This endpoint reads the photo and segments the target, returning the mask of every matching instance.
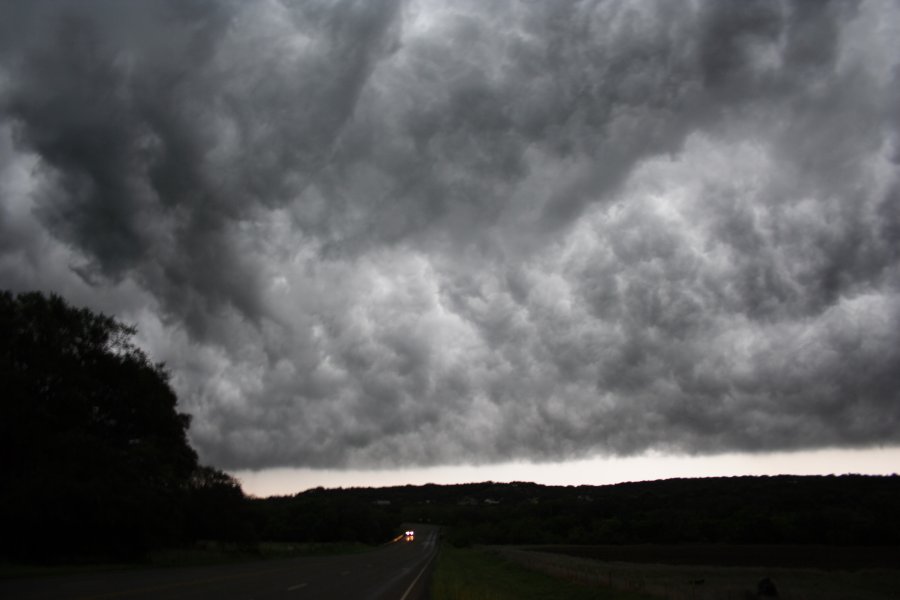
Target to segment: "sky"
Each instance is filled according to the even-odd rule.
[[[900,464],[900,4],[892,1],[516,0],[219,0],[0,0],[0,289],[48,291],[138,326],[137,344],[168,367],[201,461],[238,475],[252,494],[287,493],[311,487],[493,480],[592,483],[663,477],[762,473],[895,472]]]

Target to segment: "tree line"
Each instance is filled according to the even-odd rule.
[[[3,385],[0,419],[0,457],[4,475],[0,489],[0,552],[9,560],[71,560],[83,558],[134,558],[150,550],[225,531],[231,537],[241,533],[231,530],[232,516],[243,520],[245,497],[234,477],[200,463],[186,436],[190,418],[176,410],[176,398],[163,365],[155,364],[131,341],[136,329],[107,316],[71,306],[58,295],[1,293],[0,298],[0,375]]]
[[[447,526],[447,539],[456,544],[720,544],[900,545],[900,521],[895,514],[900,501],[900,476],[770,476],[675,479],[600,486],[542,486],[531,483],[483,483],[454,486],[436,486],[427,492],[428,496],[415,498],[421,491],[396,490],[399,497],[407,494],[405,519],[433,521]],[[390,493],[383,489],[379,495],[390,498]]]
[[[408,486],[380,488],[318,489],[277,500],[282,503],[307,502],[312,496],[322,503],[343,502],[388,507],[401,521],[434,523],[445,527],[445,539],[457,545],[482,544],[791,544],[900,546],[900,520],[895,515],[900,502],[900,476],[845,475],[837,476],[749,476],[659,480],[598,486],[546,486],[527,482]]]

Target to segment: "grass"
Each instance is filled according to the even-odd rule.
[[[215,542],[199,542],[191,546],[153,551],[144,561],[127,563],[92,563],[84,564],[36,565],[9,563],[0,563],[0,579],[33,578],[42,578],[85,573],[92,573],[160,567],[171,568],[228,564],[267,560],[283,559],[306,556],[320,556],[361,553],[372,549],[372,546],[359,543],[296,543],[264,542],[251,547],[242,547],[238,545]]]
[[[27,578],[42,578],[87,573],[106,572],[133,569],[135,565],[113,563],[107,564],[63,565],[53,565],[49,566],[11,563],[0,563],[0,580]]]
[[[174,567],[222,564],[260,560],[282,559],[295,557],[351,554],[365,552],[373,547],[359,543],[295,543],[265,542],[249,548],[237,545],[212,542],[200,542],[190,547],[171,549],[154,552],[149,558],[149,565],[154,566]]]
[[[440,551],[432,581],[432,599],[437,600],[585,600],[641,600],[649,597],[642,595],[575,583],[530,570],[487,551],[475,549],[461,549],[445,544]]]

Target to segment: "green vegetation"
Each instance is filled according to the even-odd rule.
[[[294,510],[300,526],[313,507],[331,507],[324,514],[342,512],[358,521],[362,516],[339,506],[357,506],[382,523],[421,522],[444,525],[448,542],[460,547],[476,544],[551,544],[584,545],[673,544],[792,545],[900,547],[900,522],[895,515],[900,499],[900,476],[787,476],[765,477],[727,477],[640,482],[601,486],[546,486],[524,482],[502,483],[489,482],[454,485],[399,486],[384,488],[315,489],[295,496],[257,501],[261,511],[269,514],[272,534],[283,529],[277,516]],[[310,529],[305,525],[296,527],[298,535]]]
[[[291,542],[328,543],[353,541],[376,545],[391,539],[398,533],[398,525],[402,520],[398,507],[383,507],[349,492],[330,493],[320,489],[316,489],[292,496],[250,500],[249,504],[256,533],[260,539],[275,542]]]
[[[371,491],[371,495],[405,507],[404,520],[432,522],[446,526],[448,539],[459,547],[471,544],[739,544],[798,544],[882,546],[900,545],[900,519],[896,519],[896,506],[900,505],[900,476],[786,476],[764,477],[727,477],[640,482],[603,486],[545,486],[522,482],[386,488]]]
[[[484,550],[456,548],[446,544],[440,551],[432,582],[432,599],[437,600],[557,600],[640,600],[648,597],[643,595],[609,589],[601,586],[588,586],[564,580],[530,570]]]

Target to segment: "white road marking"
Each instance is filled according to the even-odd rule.
[[[425,564],[416,577],[409,586],[399,600],[406,600],[412,590],[418,581],[424,573],[430,564],[436,554],[435,552],[428,560],[426,560]]]
[[[305,582],[287,588],[287,591],[295,591],[305,587],[309,584]]]

